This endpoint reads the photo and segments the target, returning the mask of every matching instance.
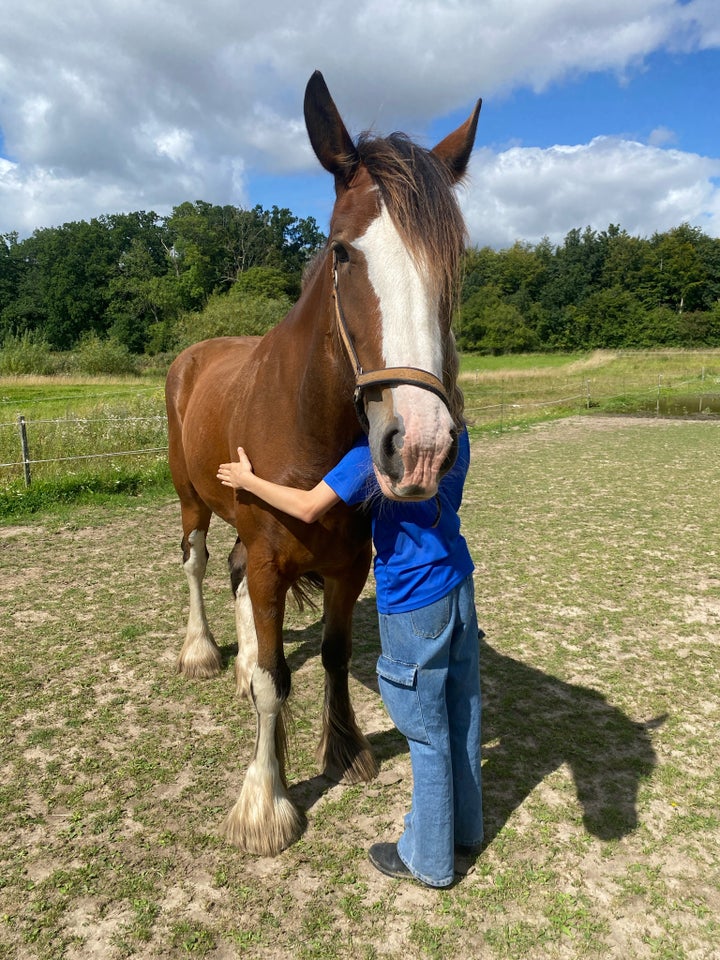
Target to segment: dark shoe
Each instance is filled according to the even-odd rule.
[[[402,879],[416,879],[409,869],[399,857],[396,843],[376,843],[370,847],[368,854],[369,861],[380,872],[390,877]]]
[[[482,849],[482,843],[474,846],[469,845],[455,844],[454,850],[457,855],[462,856],[475,856],[479,855]]]

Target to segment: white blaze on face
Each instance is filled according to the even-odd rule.
[[[384,204],[380,214],[370,225],[364,235],[355,241],[355,245],[364,255],[367,262],[369,278],[380,304],[382,318],[383,353],[386,366],[414,366],[442,378],[442,349],[438,333],[438,299],[418,270]]]
[[[385,367],[411,366],[433,374],[442,381],[443,375],[443,347],[439,325],[439,294],[422,274],[406,247],[384,204],[380,214],[354,244],[365,255],[370,282],[379,301],[382,323],[382,349]],[[444,402],[431,391],[411,385],[400,385],[392,390],[395,413],[404,427],[403,454],[406,471],[405,483],[422,482],[424,486],[436,472],[450,449],[452,420]]]

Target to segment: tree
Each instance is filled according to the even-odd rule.
[[[277,300],[290,298],[294,292],[295,278],[277,267],[261,266],[254,266],[245,271],[237,280],[231,292],[234,298],[251,296]]]
[[[289,209],[273,206],[267,220],[271,241],[271,248],[279,254],[282,266],[287,273],[301,276],[305,266],[325,242],[325,236],[320,230],[314,218],[310,217],[301,219],[296,218]],[[269,260],[266,265],[273,266]]]
[[[43,318],[41,331],[55,349],[70,349],[85,331],[104,332],[104,319],[108,298],[108,285],[115,268],[115,258],[107,229],[101,221],[95,219],[88,223],[83,221],[66,224],[58,228],[48,228],[34,232],[29,248],[30,258],[23,286],[35,285],[37,293],[42,300]]]
[[[458,326],[458,342],[461,348],[492,354],[512,353],[534,350],[539,346],[536,335],[526,324],[520,311],[511,304],[504,302],[498,287],[488,284],[478,290],[462,305]]]
[[[186,293],[186,307],[200,307],[211,293],[227,291],[246,271],[256,267],[271,267],[281,270],[292,277],[294,292],[299,293],[302,270],[309,259],[326,240],[312,217],[300,221],[288,209],[275,207],[266,212],[259,204],[250,211],[230,206],[220,207],[198,201],[194,204],[185,203],[175,208],[167,223],[175,271]]]
[[[490,247],[471,248],[466,251],[463,268],[463,276],[461,294],[461,299],[466,302],[475,293],[484,286],[488,284],[498,284],[499,271],[498,264],[498,253]]]
[[[212,295],[201,312],[184,314],[175,327],[175,347],[181,349],[200,340],[223,336],[263,335],[281,320],[291,308],[293,302],[286,296],[271,297],[243,290],[238,283],[226,294],[217,293]]]
[[[641,303],[632,293],[619,286],[614,286],[598,290],[589,296],[582,305],[583,311],[587,319],[586,327],[582,332],[580,343],[585,349],[602,348],[635,347],[644,345],[642,335],[644,311]]]
[[[709,278],[705,261],[701,253],[703,234],[699,228],[693,228],[686,223],[663,234],[655,234],[651,241],[651,265],[653,281],[651,288],[654,292],[656,304],[668,306],[680,313],[684,310],[695,310],[710,306],[706,290]]]

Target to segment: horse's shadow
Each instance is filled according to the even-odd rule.
[[[650,732],[665,721],[663,716],[642,724],[632,720],[596,690],[564,681],[495,650],[480,633],[480,655],[483,704],[483,786],[485,846],[491,843],[514,812],[540,783],[563,764],[571,771],[586,831],[602,840],[620,839],[638,826],[637,802],[640,783],[651,774],[657,762]],[[354,648],[351,670],[355,679],[377,693],[375,666],[380,647],[374,599],[362,599],[356,607]],[[288,640],[294,645],[287,657],[292,672],[319,652],[319,623],[288,634]],[[368,737],[379,762],[407,752],[407,741],[394,728]],[[334,782],[320,775],[290,787],[294,799],[304,808],[312,807]]]

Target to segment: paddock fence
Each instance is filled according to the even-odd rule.
[[[590,378],[544,382],[541,387],[530,379],[499,379],[480,374],[465,375],[461,383],[466,397],[466,416],[472,430],[501,432],[529,423],[581,412],[630,413],[648,416],[679,416],[712,419],[720,418],[720,380],[716,377],[704,377],[665,383],[661,375],[652,384],[630,381],[608,385]],[[81,471],[117,471],[153,460],[165,460],[167,453],[167,419],[156,400],[145,404],[149,411],[140,415],[112,411],[104,415],[47,417],[19,414],[0,423],[0,485],[15,485],[22,480],[27,488],[37,479],[51,479]]]
[[[609,414],[631,414],[649,417],[674,417],[712,419],[720,418],[720,377],[706,376],[704,368],[700,376],[689,379],[663,378],[662,374],[651,382],[626,379],[610,383],[585,377],[580,381],[564,378],[546,382],[539,390],[531,378],[523,379],[493,380],[482,374],[466,375],[461,383],[466,397],[465,414],[470,426],[480,429],[492,429],[500,432],[526,423],[584,412],[594,412]]]
[[[110,471],[120,463],[137,462],[138,458],[167,458],[167,419],[164,415],[91,417],[35,418],[18,415],[17,420],[0,422],[0,482],[9,482],[22,476],[26,487],[30,486],[34,479],[47,479],[103,461]]]

